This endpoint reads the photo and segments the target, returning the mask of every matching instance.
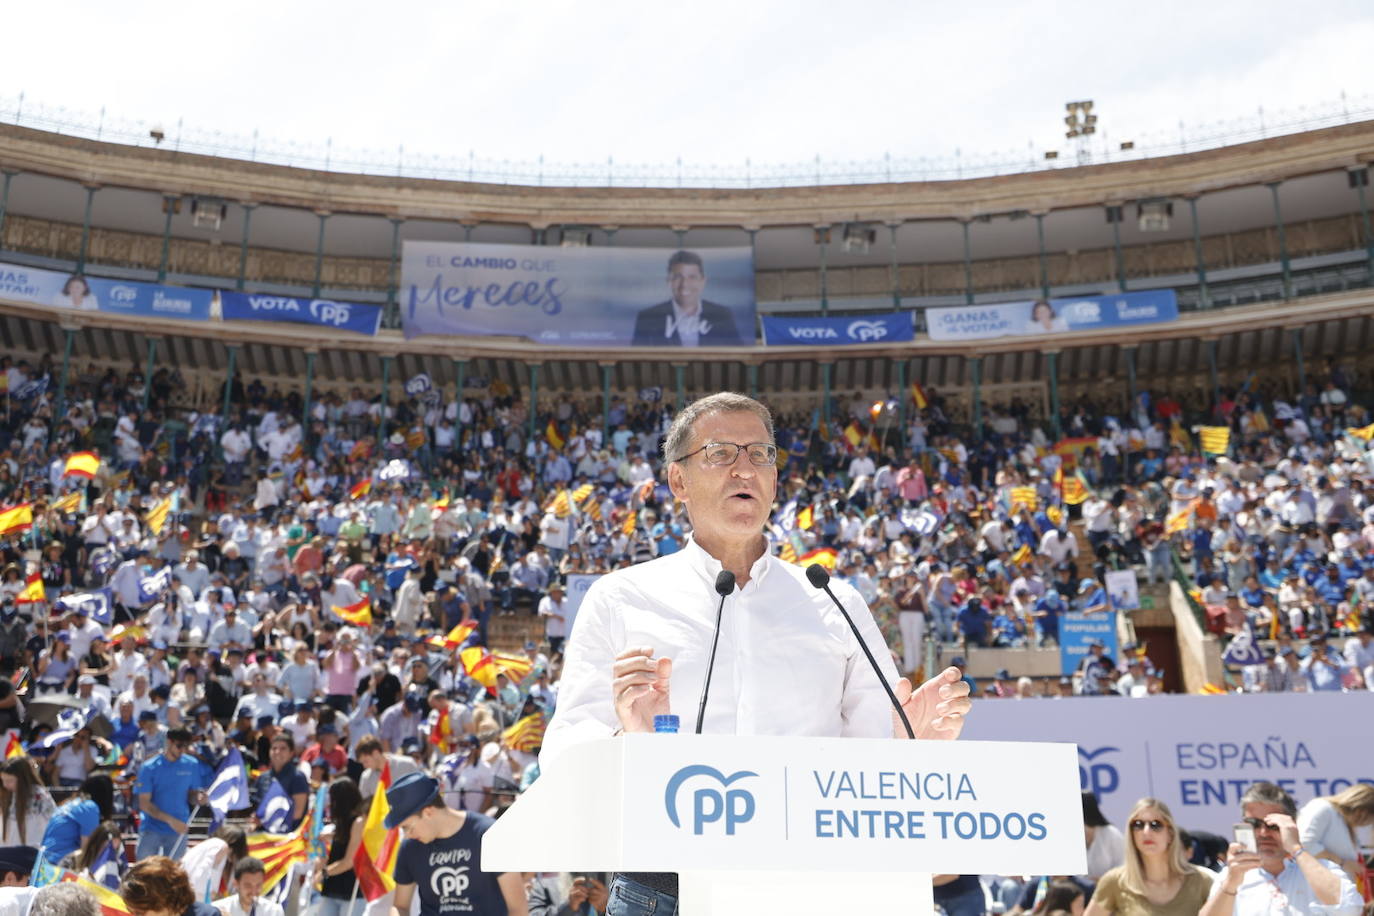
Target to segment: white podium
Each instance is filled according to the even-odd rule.
[[[682,916],[777,912],[827,914],[874,910],[932,913],[930,874],[1080,874],[1086,869],[1076,745],[1044,743],[670,735],[627,735],[570,747],[484,836],[482,868],[497,871],[678,872]]]

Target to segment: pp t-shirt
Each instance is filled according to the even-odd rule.
[[[501,873],[488,873],[481,870],[480,852],[482,835],[494,824],[494,819],[469,811],[462,826],[454,835],[425,844],[412,839],[404,840],[398,851],[394,875],[397,884],[414,884],[420,903],[420,916],[452,916],[478,914],[485,916],[506,916],[508,911],[498,880]]]
[[[47,826],[40,844],[45,859],[54,865],[67,855],[79,849],[85,837],[89,836],[100,824],[101,817],[99,808],[93,800],[82,797],[66,803],[57,809]]]
[[[191,813],[189,797],[190,790],[206,788],[203,765],[194,757],[184,754],[175,761],[170,761],[160,753],[141,767],[135,789],[136,793],[148,793],[153,804],[162,811],[183,822],[187,821]],[[142,826],[145,831],[173,834],[175,830],[163,820],[146,815],[142,820]]]

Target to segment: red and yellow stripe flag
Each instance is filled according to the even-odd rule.
[[[171,506],[171,498],[165,498],[157,503],[145,516],[145,522],[154,534],[160,534],[166,522]]]
[[[1184,531],[1189,527],[1189,523],[1196,506],[1196,499],[1182,509],[1167,518],[1165,528],[1166,534],[1172,534]]]
[[[1034,487],[1028,486],[1012,487],[1010,494],[1011,510],[1015,512],[1017,504],[1033,512],[1038,509],[1038,496]]]
[[[581,506],[591,495],[594,491],[595,487],[592,483],[587,483],[580,486],[572,492],[572,499],[575,505]]]
[[[365,479],[352,486],[349,490],[349,494],[350,498],[355,500],[367,495],[370,493],[372,484],[370,479]]]
[[[331,606],[332,611],[342,619],[356,626],[370,627],[373,620],[372,616],[370,599],[365,598],[349,606]]]
[[[1027,545],[1023,544],[1011,555],[1011,562],[1018,564],[1023,564],[1030,560],[1032,555],[1031,548]]]
[[[467,675],[494,694],[497,671],[490,654],[485,647],[475,646],[461,651],[459,655],[460,661]]]
[[[56,512],[63,514],[70,514],[80,512],[84,496],[83,492],[79,490],[75,490],[54,501],[51,505],[51,509]]]
[[[797,513],[796,518],[797,527],[803,530],[808,530],[814,526],[814,511],[812,506],[807,505]]]
[[[1202,451],[1211,454],[1224,454],[1229,450],[1230,427],[1204,426],[1199,429],[1199,434]]]
[[[263,862],[265,869],[264,893],[275,887],[288,873],[293,863],[306,861],[309,850],[308,829],[313,812],[303,819],[301,826],[289,834],[279,834],[259,833],[250,835],[247,839],[249,854]]]
[[[68,456],[66,460],[63,476],[77,476],[92,480],[97,474],[101,464],[100,459],[95,453],[88,451],[81,451]]]
[[[1228,693],[1225,687],[1208,682],[1198,689],[1198,693],[1204,695],[1224,695]]]
[[[541,712],[537,712],[518,720],[503,732],[503,740],[507,747],[526,752],[532,752],[541,747],[546,725],[545,715]]]
[[[129,916],[131,911],[118,893],[104,886],[77,875],[71,872],[67,872],[62,881],[74,883],[86,889],[96,900],[100,908],[101,916]]]
[[[437,500],[431,506],[432,518],[437,519],[449,509],[450,503],[450,497],[449,493],[446,489],[441,498]]]
[[[926,394],[922,386],[917,382],[913,381],[911,384],[911,395],[914,403],[917,409],[925,409],[930,405]]]
[[[545,432],[545,436],[550,446],[556,449],[562,449],[566,443],[564,438],[560,435],[555,420],[551,418],[548,423]]]
[[[11,732],[4,756],[6,760],[21,756],[25,753],[24,749],[16,734]]]
[[[441,753],[446,755],[452,751],[453,737],[451,720],[447,710],[438,710],[436,717],[429,736],[429,743],[439,748]]]
[[[851,422],[844,430],[844,435],[851,446],[857,448],[863,440],[863,432],[856,422]]]
[[[546,507],[545,511],[551,511],[559,518],[566,518],[572,513],[572,505],[569,492],[565,489],[561,489]]]
[[[36,571],[28,575],[25,586],[18,594],[15,599],[15,604],[38,603],[46,601],[46,595],[43,582],[40,573]]]
[[[33,525],[32,503],[26,502],[0,511],[0,536],[28,530]]]
[[[629,510],[626,515],[622,525],[622,533],[627,536],[632,535],[637,527],[638,521],[638,513],[634,510]]]
[[[396,887],[393,876],[399,844],[399,828],[387,830],[383,823],[391,810],[385,794],[392,781],[388,762],[384,767],[365,822],[362,840],[354,856],[355,871],[360,891],[369,902],[377,900]]]
[[[1364,427],[1358,428],[1347,428],[1345,433],[1365,441],[1374,441],[1374,422]]]

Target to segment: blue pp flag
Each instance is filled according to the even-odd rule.
[[[122,843],[113,840],[108,843],[88,869],[94,882],[115,891],[119,888],[122,878],[129,866]]]
[[[56,605],[66,613],[80,612],[98,624],[110,627],[113,623],[113,591],[107,587],[93,591],[67,595],[58,599]]]
[[[268,790],[264,795],[257,811],[257,816],[264,831],[271,833],[286,833],[291,826],[293,805],[291,799],[277,780],[273,779]]]
[[[212,810],[212,829],[218,826],[227,816],[230,811],[246,808],[250,803],[247,771],[239,749],[237,745],[228,753],[218,769],[208,793],[209,803]],[[287,813],[289,818],[290,806],[288,797]],[[279,789],[279,785],[274,779],[273,786]]]
[[[1222,660],[1225,665],[1240,667],[1259,664],[1263,664],[1266,660],[1265,656],[1257,642],[1252,625],[1247,624],[1246,630],[1234,636],[1223,655]]]
[[[150,576],[141,578],[139,584],[139,600],[145,604],[157,600],[170,587],[172,568],[168,566]]]

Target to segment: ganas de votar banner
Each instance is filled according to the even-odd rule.
[[[96,311],[202,321],[209,320],[214,291],[167,286],[157,284],[66,273],[0,262],[0,298],[37,305],[83,311]]]
[[[1025,337],[1174,321],[1178,316],[1176,294],[1171,288],[1111,295],[948,307],[931,307],[926,310],[926,322],[929,335],[933,340],[954,341],[1008,337]]]
[[[679,347],[752,345],[755,341],[755,300],[752,250],[748,247],[667,249],[591,247],[580,248],[435,242],[404,242],[400,304],[405,335],[489,335],[518,336],[545,343]]]

